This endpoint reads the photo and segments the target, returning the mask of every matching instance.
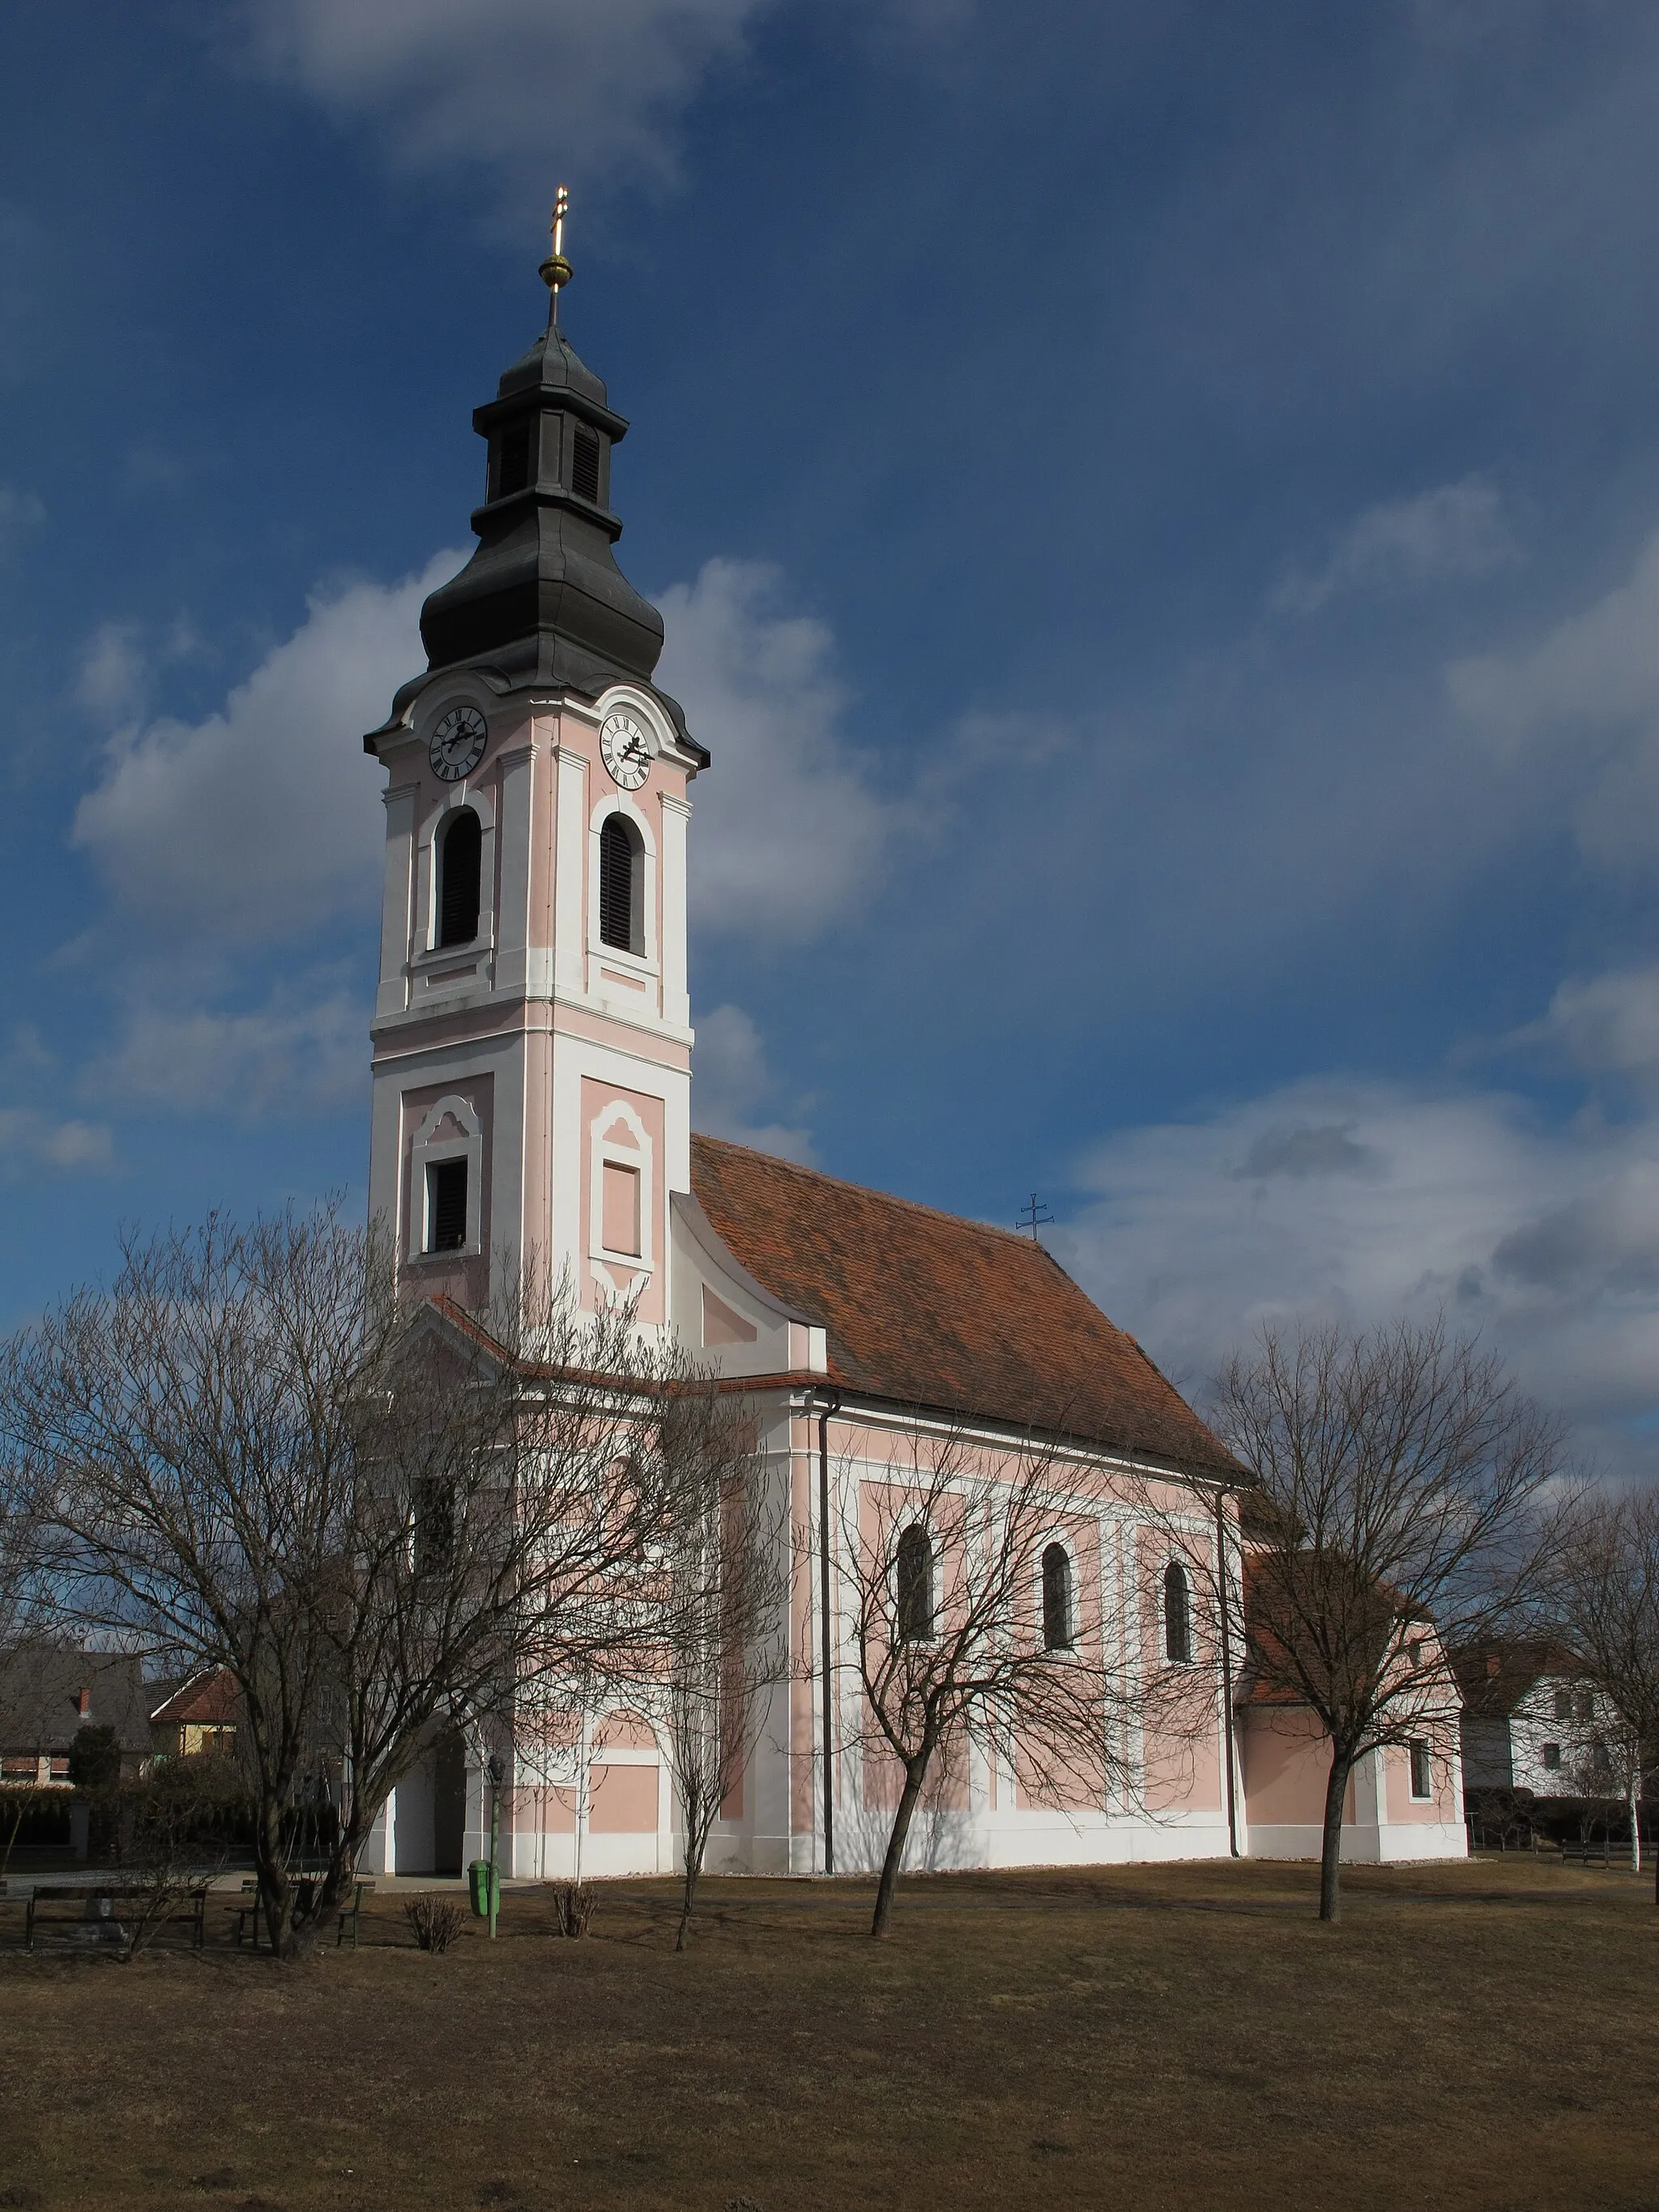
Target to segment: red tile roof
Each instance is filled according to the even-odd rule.
[[[711,1137],[692,1137],[692,1188],[708,1218],[738,1261],[779,1300],[826,1328],[830,1382],[874,1397],[1131,1449],[1206,1473],[1237,1476],[1241,1470],[1132,1338],[1113,1326],[1045,1249],[1029,1238],[876,1192]]]
[[[177,1689],[150,1714],[151,1723],[161,1725],[179,1724],[234,1725],[237,1718],[238,1698],[234,1678],[226,1670],[219,1668],[192,1677]]]

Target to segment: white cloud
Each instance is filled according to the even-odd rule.
[[[111,1132],[106,1126],[81,1120],[55,1121],[31,1108],[0,1108],[0,1176],[12,1181],[28,1170],[43,1166],[67,1170],[103,1169],[109,1165],[112,1156]]]
[[[775,1101],[780,1085],[768,1065],[763,1042],[752,1018],[738,1006],[726,1004],[698,1019],[694,1057],[693,1116],[698,1130],[809,1165],[815,1157],[809,1129],[757,1121],[756,1116]]]
[[[266,73],[300,87],[341,116],[368,115],[394,165],[457,173],[492,171],[547,202],[554,178],[614,177],[661,185],[676,175],[675,124],[712,70],[740,57],[746,31],[769,0],[249,0],[255,55]]]
[[[1558,623],[1539,643],[1514,652],[1469,657],[1455,663],[1447,674],[1453,702],[1509,770],[1554,769],[1572,792],[1571,817],[1580,849],[1591,860],[1616,867],[1659,858],[1659,532],[1654,533],[1639,554],[1631,576],[1588,608]]]
[[[144,1002],[131,1009],[119,1042],[88,1066],[82,1081],[88,1094],[141,1105],[166,1104],[185,1115],[228,1111],[243,1119],[366,1105],[368,1082],[368,1006],[343,988],[325,981],[313,998],[295,985],[278,990],[263,1006],[239,1012]]]
[[[1497,489],[1481,477],[1472,476],[1406,499],[1382,502],[1360,514],[1339,533],[1325,562],[1311,573],[1293,568],[1282,580],[1269,600],[1273,612],[1310,616],[1335,596],[1346,593],[1393,594],[1426,584],[1479,577],[1518,561],[1521,552]]]
[[[1586,979],[1570,979],[1557,988],[1545,1017],[1511,1033],[1510,1044],[1550,1048],[1586,1073],[1647,1076],[1659,1072],[1659,964],[1610,972]]]
[[[1611,1129],[1589,1117],[1562,1131],[1542,1126],[1519,1101],[1496,1092],[1416,1090],[1379,1083],[1314,1079],[1194,1121],[1128,1130],[1102,1143],[1085,1162],[1082,1179],[1099,1197],[1055,1234],[1055,1249],[1115,1320],[1140,1337],[1161,1363],[1194,1388],[1266,1318],[1328,1316],[1360,1326],[1407,1310],[1424,1316],[1439,1307],[1511,1357],[1528,1389],[1567,1413],[1607,1461],[1628,1463],[1635,1451],[1626,1425],[1659,1410],[1659,1122],[1647,1119]]]
[[[713,753],[713,768],[693,788],[696,811],[691,856],[693,917],[704,931],[747,933],[763,946],[808,940],[850,907],[877,872],[898,811],[872,792],[865,760],[847,743],[841,724],[848,695],[830,672],[833,640],[825,624],[776,611],[781,579],[770,566],[714,558],[704,566],[694,584],[672,586],[659,599],[667,634],[659,679],[685,706],[689,724]]]
[[[362,732],[383,720],[395,687],[422,665],[416,621],[422,598],[460,565],[461,554],[445,552],[420,574],[391,587],[360,582],[313,596],[301,629],[270,653],[216,713],[193,726],[168,719],[118,731],[106,745],[102,779],[77,807],[72,841],[89,853],[127,916],[152,930],[194,933],[199,941],[276,939],[303,934],[343,908],[371,906],[377,896],[383,823],[380,780],[361,750]],[[81,680],[114,702],[134,673],[119,639],[103,632]]]

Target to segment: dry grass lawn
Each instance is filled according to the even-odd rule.
[[[539,1893],[509,1893],[494,1948],[472,1929],[442,1958],[414,1949],[394,1899],[376,1899],[360,1951],[285,1970],[223,1947],[118,1961],[0,1952],[0,2206],[56,2208],[687,2208],[727,2212],[1055,2207],[1227,2207],[1227,2212],[1421,2208],[1659,2209],[1659,1917],[1645,1881],[1513,1860],[1424,1870],[1352,1871],[1342,1925],[1316,1924],[1313,1869],[1251,1864],[915,1880],[902,1893],[891,1941],[867,1942],[868,1884],[712,1882],[695,1948],[675,1957],[672,1886],[636,1881],[605,1890],[587,1941],[556,1941]]]

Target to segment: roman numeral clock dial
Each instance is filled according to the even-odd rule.
[[[458,781],[468,775],[481,759],[487,742],[487,727],[482,714],[468,704],[451,708],[436,725],[429,746],[429,758],[434,774],[444,781]]]
[[[636,720],[626,714],[618,712],[609,715],[600,727],[600,750],[607,770],[619,787],[630,792],[639,789],[648,775],[652,763],[652,752],[647,735]]]

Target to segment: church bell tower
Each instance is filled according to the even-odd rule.
[[[550,291],[549,324],[472,418],[487,453],[484,498],[470,520],[479,545],[463,571],[427,599],[420,623],[428,666],[398,692],[388,720],[363,741],[388,772],[380,969],[373,1036],[370,1210],[395,1237],[402,1277],[416,1295],[445,1292],[478,1310],[522,1267],[566,1271],[585,1307],[634,1295],[643,1325],[667,1322],[670,1197],[690,1190],[690,1017],[686,964],[687,787],[710,757],[688,733],[680,708],[651,682],[662,645],[662,619],[617,568],[611,459],[629,427],[558,327],[558,291],[569,275],[558,226],[543,274]]]

